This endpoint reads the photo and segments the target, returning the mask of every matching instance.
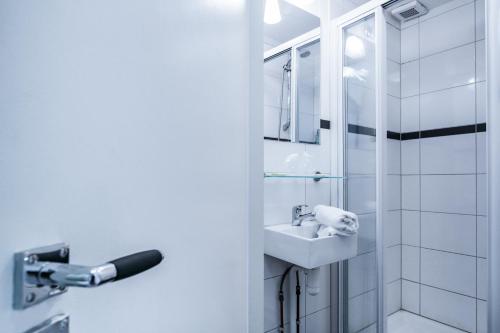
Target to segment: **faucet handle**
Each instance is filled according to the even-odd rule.
[[[301,205],[297,205],[292,207],[292,214],[294,218],[298,218],[304,214],[306,210],[309,206],[305,204]]]

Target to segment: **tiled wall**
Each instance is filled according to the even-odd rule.
[[[269,225],[285,223],[291,223],[291,210],[294,205],[308,204],[311,208],[318,204],[331,204],[331,185],[329,180],[324,179],[319,182],[301,179],[265,179],[264,188],[264,224]],[[279,172],[305,174],[311,174],[317,171],[324,173],[330,173],[331,158],[330,129],[321,129],[321,141],[319,145],[283,142],[264,140],[264,172]],[[304,276],[301,275],[303,291],[301,298],[302,320],[303,332],[310,333],[330,333],[331,322],[330,266],[323,266],[320,275],[321,282],[320,286],[321,290],[318,296],[306,295],[305,289]],[[278,293],[281,276],[290,264],[265,255],[265,287],[264,322],[265,332],[276,332],[279,324],[279,310]],[[289,323],[289,283],[285,282],[285,310],[286,322]],[[329,114],[322,114],[321,119],[329,120]],[[295,277],[291,278],[295,281]]]
[[[294,205],[308,204],[311,208],[318,204],[330,204],[331,192],[329,180],[324,179],[317,183],[312,180],[296,179],[266,179],[264,185],[264,225],[291,223],[291,210]],[[313,173],[313,171],[330,172],[330,130],[321,129],[321,145],[299,144],[264,140],[264,163],[266,172],[280,172]],[[323,266],[320,275],[321,282],[320,286],[321,290],[318,296],[306,295],[303,275],[301,275],[303,291],[301,301],[303,333],[330,333],[330,315],[331,311],[330,288],[330,266]],[[265,332],[276,332],[279,324],[279,310],[278,293],[281,276],[289,264],[265,255],[265,324],[264,322]],[[285,287],[285,305],[289,304],[290,294],[287,281]],[[288,305],[285,310],[286,322],[289,321],[289,310]],[[329,119],[328,115],[323,115],[322,119]]]
[[[402,309],[407,310],[470,332],[486,332],[486,218],[486,155],[484,126],[485,118],[484,0],[457,0],[432,10],[427,15],[401,25],[401,144],[402,230],[401,234],[402,250]]]

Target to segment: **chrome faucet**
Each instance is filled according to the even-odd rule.
[[[292,207],[292,226],[301,226],[302,222],[306,220],[310,220],[314,219],[314,213],[310,212],[306,212],[308,205],[298,205]]]

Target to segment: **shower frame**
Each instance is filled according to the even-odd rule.
[[[337,126],[337,146],[336,151],[338,172],[345,177],[347,169],[346,160],[345,141],[347,130],[346,114],[344,96],[344,85],[343,72],[344,56],[343,51],[345,46],[343,35],[344,29],[371,16],[375,18],[375,80],[378,84],[375,89],[376,101],[375,105],[376,119],[376,133],[386,133],[387,123],[386,109],[387,101],[387,95],[386,22],[382,5],[388,1],[384,0],[373,0],[332,21],[331,29],[331,48],[335,57],[333,61],[332,72],[331,96],[333,96],[332,103]],[[385,136],[376,135],[376,226],[376,251],[377,291],[377,332],[385,332],[386,322],[384,274],[384,264],[383,225],[377,221],[382,221],[385,210],[385,191],[383,190],[386,186],[386,160],[387,152]],[[339,265],[339,287],[338,298],[339,310],[338,318],[339,332],[344,332],[346,327],[345,318],[347,314],[344,299],[347,263],[342,261]],[[345,207],[347,200],[346,182],[342,181],[338,184],[337,195],[340,207]]]
[[[500,200],[500,133],[500,113],[494,111],[500,110],[500,29],[500,3],[496,0],[486,0],[486,47],[487,93],[488,191],[488,319],[488,332],[500,332],[500,317],[495,314],[500,313],[500,222],[500,208],[498,204]],[[344,175],[345,167],[345,133],[347,133],[347,125],[345,121],[344,96],[344,81],[342,75],[344,42],[343,37],[344,28],[372,15],[375,17],[375,33],[376,91],[376,133],[386,133],[387,64],[386,53],[387,46],[386,21],[384,10],[384,5],[395,1],[381,0],[372,0],[335,19],[330,22],[330,40],[324,44],[330,46],[332,60],[330,87],[332,118],[336,119],[337,145],[333,145],[334,154],[337,158],[336,168],[340,175]],[[384,277],[384,254],[383,225],[377,222],[382,220],[385,209],[384,191],[387,149],[385,136],[376,136],[376,211],[376,259],[377,281],[377,332],[386,332],[387,323],[386,300]],[[338,311],[338,332],[344,332],[345,323],[344,286],[345,268],[342,262],[339,266]],[[341,208],[345,203],[345,182],[339,180],[337,188],[337,196]]]
[[[314,42],[320,39],[320,26],[308,32],[264,52],[264,62],[272,59],[286,52],[290,52],[291,62],[290,83],[290,141],[293,143],[299,143],[299,139],[297,135],[297,71],[296,73],[297,65],[297,59],[298,49],[303,46]]]

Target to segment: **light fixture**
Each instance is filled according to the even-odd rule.
[[[264,17],[264,22],[267,24],[275,24],[280,22],[282,18],[281,19],[281,15],[278,0],[266,0],[265,6]]]

